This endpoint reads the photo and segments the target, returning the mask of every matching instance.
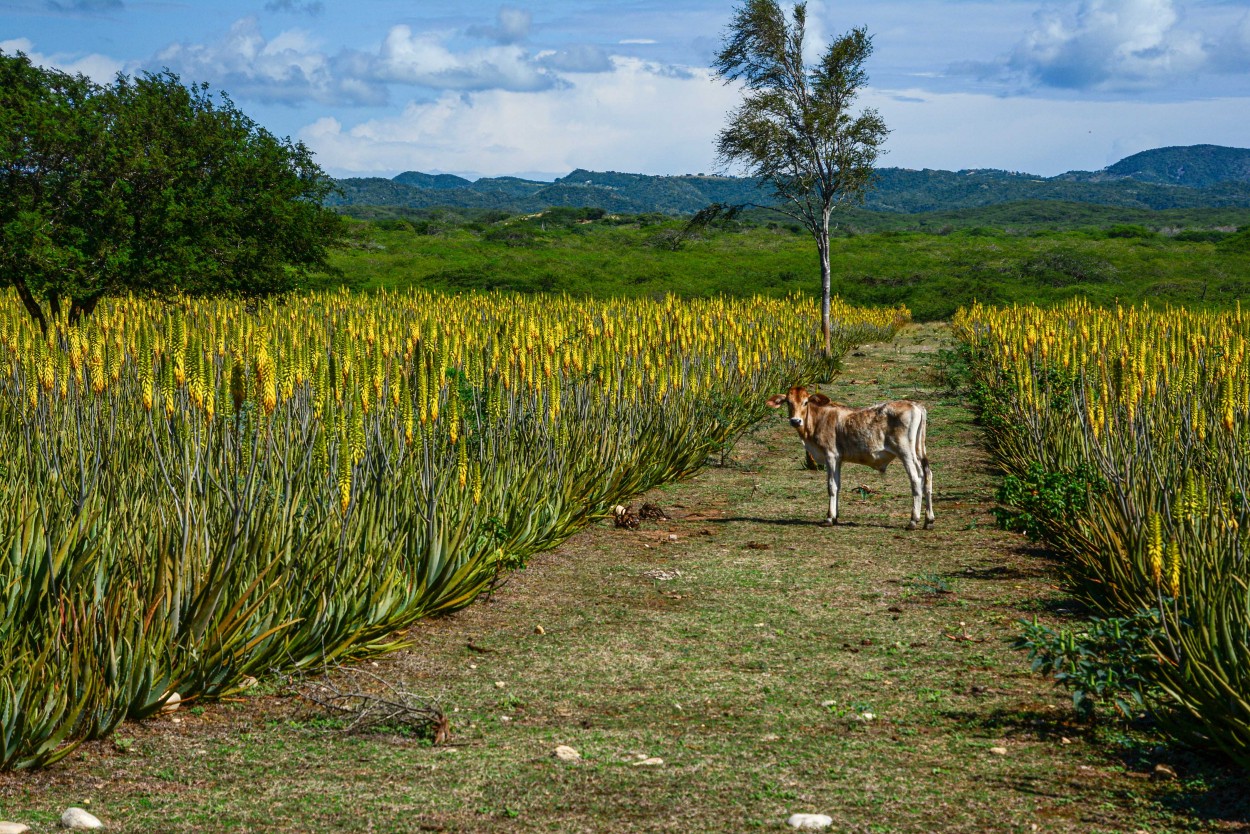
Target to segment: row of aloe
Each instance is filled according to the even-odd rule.
[[[1145,677],[1146,705],[1182,738],[1220,747],[1250,766],[1250,366],[1247,362],[1250,319],[1239,310],[1218,313],[1138,308],[1095,309],[1080,301],[1054,309],[976,307],[957,316],[954,329],[970,348],[984,423],[1004,468],[1018,476],[1030,469],[1083,483],[1078,501],[1055,502],[1030,521],[1046,539],[1068,553],[1079,591],[1105,615],[1147,624],[1131,675]],[[1020,490],[1019,503],[1044,508],[1049,480],[1034,477],[1032,489]]]
[[[761,416],[765,392],[830,370],[816,350],[818,311],[809,300],[587,301],[562,298],[330,293],[283,300],[254,309],[223,301],[164,303],[125,299],[104,305],[79,327],[58,322],[44,335],[28,323],[15,297],[0,304],[0,768],[23,768],[56,762],[80,740],[109,734],[123,719],[152,715],[176,692],[183,699],[220,697],[255,676],[393,648],[414,619],[463,606],[538,549],[549,548],[617,502],[661,482],[689,475]],[[891,337],[906,312],[840,308],[840,347]]]

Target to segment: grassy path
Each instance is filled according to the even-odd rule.
[[[1094,732],[1074,723],[1066,695],[1028,673],[1022,656],[1006,647],[1020,617],[1062,618],[1066,604],[1049,558],[993,525],[993,478],[965,404],[936,388],[928,368],[945,331],[910,328],[894,344],[866,346],[827,393],[857,406],[906,395],[930,405],[930,452],[935,471],[937,528],[906,532],[909,504],[906,476],[894,466],[884,478],[862,467],[844,469],[843,528],[819,528],[825,505],[823,474],[802,470],[799,440],[779,416],[740,443],[732,462],[644,497],[673,516],[629,532],[603,522],[536,560],[488,601],[414,629],[415,647],[364,668],[438,700],[451,714],[454,746],[438,747],[399,735],[342,736],[280,689],[123,728],[117,741],[92,744],[50,773],[0,776],[0,815],[48,831],[64,806],[87,802],[116,831],[620,832],[780,830],[795,811],[829,814],[837,832],[1133,832],[1250,830],[1244,781],[1176,751],[1156,751],[1117,731]],[[1175,767],[1179,781],[1154,781],[1148,776],[1158,760]],[[565,763],[552,756],[557,744],[575,747],[581,761]]]

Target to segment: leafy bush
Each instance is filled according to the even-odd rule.
[[[1086,720],[1093,718],[1098,703],[1110,703],[1122,717],[1131,717],[1145,707],[1148,701],[1158,700],[1162,693],[1155,682],[1160,661],[1150,642],[1164,638],[1159,610],[1143,610],[1128,617],[1094,618],[1079,628],[1053,629],[1034,620],[1022,622],[1022,634],[1012,647],[1027,652],[1033,671],[1052,677],[1058,684],[1071,691],[1075,710]]]
[[[1004,477],[995,497],[1006,507],[996,507],[993,511],[1002,529],[1024,532],[1032,541],[1041,541],[1052,530],[1074,525],[1082,512],[1086,509],[1090,489],[1105,489],[1105,482],[1092,465],[1082,464],[1070,471],[1047,471],[1039,462],[1031,463],[1023,476],[1009,474]]]

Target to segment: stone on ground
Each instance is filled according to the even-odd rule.
[[[790,816],[787,820],[787,824],[794,829],[821,830],[827,828],[832,825],[832,818],[823,814],[797,813]]]
[[[62,814],[60,822],[63,827],[78,830],[97,829],[104,828],[103,823],[93,815],[80,807],[70,807]]]

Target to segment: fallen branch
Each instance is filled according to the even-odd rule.
[[[383,727],[407,727],[429,736],[435,746],[448,744],[450,737],[450,720],[438,705],[422,697],[404,690],[382,677],[362,669],[336,666],[334,679],[328,674],[317,682],[307,681],[299,693],[299,697],[349,721],[343,729],[344,733],[368,732]],[[351,684],[345,688],[342,683]]]

